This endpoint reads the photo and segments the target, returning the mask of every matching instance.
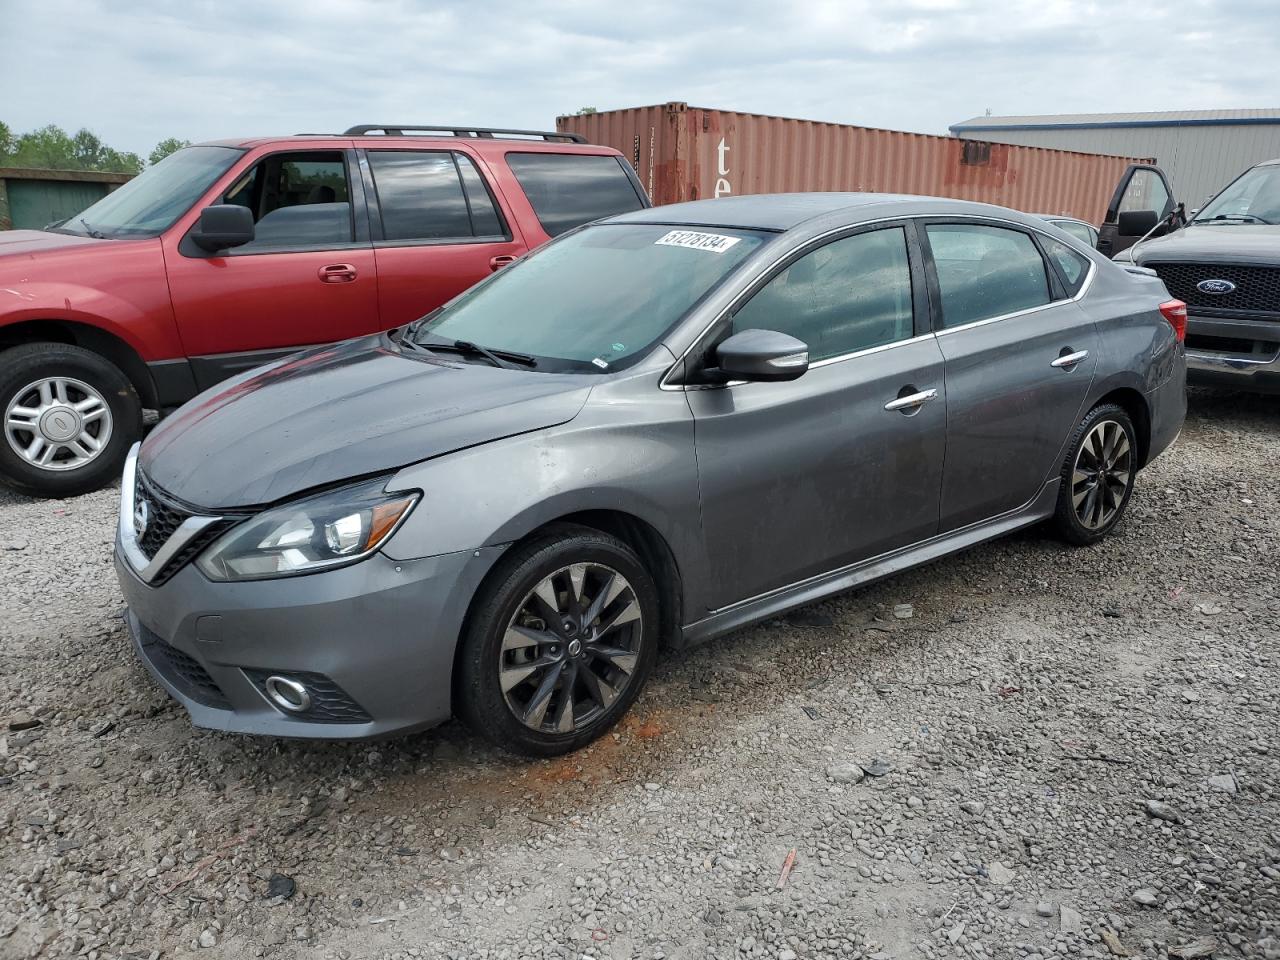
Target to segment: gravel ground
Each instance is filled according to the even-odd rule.
[[[653,682],[617,735],[562,761],[527,763],[494,753],[453,724],[429,734],[375,745],[274,742],[196,731],[135,662],[126,643],[110,559],[115,492],[52,504],[0,493],[0,947],[1,957],[682,958],[1197,956],[1280,958],[1280,598],[1280,400],[1197,392],[1180,443],[1141,476],[1126,524],[1099,548],[1070,551],[1032,530],[661,661]]]

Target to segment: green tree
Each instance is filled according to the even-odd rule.
[[[111,172],[139,173],[143,166],[142,159],[135,153],[118,151],[104,144],[101,139],[87,129],[82,129],[72,136],[56,125],[51,124],[39,129],[15,136],[6,125],[0,124],[0,157],[7,166]]]
[[[154,165],[178,150],[191,145],[191,141],[177,138],[171,137],[159,142],[151,152],[147,161],[148,165]]]
[[[596,107],[589,106],[580,108],[576,111],[576,115],[580,116],[596,114],[598,111]]]

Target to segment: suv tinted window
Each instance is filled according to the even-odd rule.
[[[265,158],[239,178],[225,193],[222,202],[244,206],[252,212],[255,222],[255,240],[235,249],[236,254],[266,248],[294,246],[339,245],[353,242],[353,230],[345,160],[341,151],[309,152],[275,154]]]
[[[493,199],[481,174],[469,157],[460,153],[455,155],[469,205],[474,235],[480,237],[498,237],[507,238],[506,228],[497,209]]]
[[[912,337],[913,329],[911,277],[904,230],[898,227],[858,234],[834,241],[802,257],[768,282],[733,318],[733,333],[746,329],[773,329],[794,336],[808,344],[812,362]]]
[[[1089,262],[1085,257],[1059,241],[1046,237],[1041,237],[1044,247],[1050,258],[1057,267],[1068,297],[1074,296],[1082,287],[1088,272]]]
[[[1050,303],[1050,296],[1045,263],[1030,236],[1019,231],[976,224],[929,224],[926,228],[936,270],[941,296],[944,327],[953,327]]]
[[[450,151],[368,151],[368,157],[377,192],[385,240],[444,239],[468,239],[474,236],[461,177]]]
[[[613,156],[599,156],[541,153],[508,153],[505,157],[547,234],[553,237],[592,220],[642,208],[643,203],[619,159]]]

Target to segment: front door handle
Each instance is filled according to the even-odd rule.
[[[489,264],[492,271],[496,271],[501,268],[514,262],[517,258],[511,255],[499,255],[491,258]]]
[[[354,281],[357,277],[357,269],[351,264],[340,263],[321,266],[317,272],[319,279],[326,283],[341,283]]]
[[[883,406],[886,411],[900,411],[909,415],[915,412],[924,404],[937,398],[937,389],[928,389],[897,397]]]
[[[1055,368],[1070,370],[1088,357],[1089,353],[1086,349],[1074,352],[1063,354],[1051,362],[1051,366]]]

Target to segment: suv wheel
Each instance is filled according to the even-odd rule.
[[[1076,429],[1062,471],[1062,479],[1054,521],[1058,534],[1070,544],[1087,545],[1098,542],[1116,526],[1122,517],[1132,492],[1137,470],[1137,444],[1135,431],[1129,415],[1116,404],[1103,404],[1091,410]]]
[[[513,549],[477,595],[459,655],[457,702],[460,715],[476,731],[502,748],[532,756],[552,756],[570,752],[603,735],[625,713],[644,685],[656,659],[658,643],[658,600],[654,582],[635,553],[623,541],[589,528],[562,525],[545,537]]]
[[[0,478],[24,493],[46,497],[69,497],[96,490],[119,477],[129,447],[142,435],[142,405],[131,383],[118,368],[93,352],[71,345],[39,343],[18,346],[0,353],[0,408],[3,412],[3,438],[0,442]]]

